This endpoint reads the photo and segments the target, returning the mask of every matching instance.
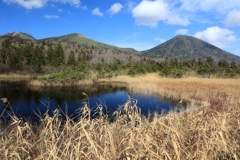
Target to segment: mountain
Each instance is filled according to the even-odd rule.
[[[75,33],[70,34],[62,36],[46,38],[44,39],[36,40],[35,38],[28,34],[21,32],[11,32],[0,36],[0,38],[16,38],[28,40],[39,41],[43,41],[60,42],[64,42],[78,45],[84,45],[90,47],[95,46],[93,47],[97,47],[100,49],[110,49],[118,53],[134,54],[139,55],[141,54],[141,52],[131,48],[121,48],[116,46],[110,45],[93,40],[88,38],[83,35]]]
[[[8,33],[0,36],[0,37],[5,38],[16,38],[28,40],[37,40],[35,38],[28,34],[21,32],[10,32]]]
[[[62,36],[48,38],[37,40],[32,36],[28,34],[20,32],[11,32],[0,36],[0,42],[2,38],[14,38],[31,40],[37,42],[54,42],[56,45],[58,42],[62,42],[66,44],[73,44],[73,46],[87,46],[87,48],[91,48],[93,46],[100,51],[105,49],[110,50],[114,53],[121,53],[138,55],[155,58],[162,59],[169,58],[167,59],[172,59],[176,58],[180,60],[187,60],[195,58],[196,59],[200,58],[205,59],[210,56],[216,61],[223,59],[227,60],[229,63],[233,60],[240,64],[240,57],[225,51],[211,44],[191,36],[184,36],[180,35],[173,38],[151,49],[141,52],[131,48],[121,48],[116,46],[110,45],[90,39],[81,34],[75,33],[70,34]]]
[[[240,63],[240,57],[232,54],[228,52],[222,50],[211,44],[191,36],[185,36],[179,35],[151,49],[144,51],[142,51],[142,55],[151,57],[156,58],[165,58],[172,59],[176,58],[180,60],[186,60],[195,58],[196,59],[200,58],[205,59],[210,56],[216,61],[221,60],[219,59],[224,59],[230,62],[234,60],[238,63]]]
[[[88,38],[81,34],[75,33],[74,33],[66,35],[57,37],[52,37],[39,40],[40,41],[51,41],[64,42],[74,44],[87,45],[85,46],[92,47],[92,46],[97,47],[103,49],[110,49],[114,51],[122,53],[133,54],[140,55],[141,53],[141,52],[131,48],[121,48],[116,46],[110,45],[93,40]]]

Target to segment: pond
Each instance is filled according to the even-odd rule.
[[[18,116],[27,119],[35,120],[38,119],[36,113],[41,114],[45,113],[49,107],[49,114],[51,115],[53,110],[57,109],[61,110],[61,113],[72,115],[86,102],[90,104],[90,108],[95,109],[99,104],[103,104],[107,109],[104,111],[109,114],[113,113],[118,107],[126,102],[130,96],[135,102],[137,99],[137,106],[141,108],[141,113],[147,116],[149,112],[160,112],[163,110],[167,111],[174,107],[178,101],[164,98],[160,98],[156,95],[143,95],[139,93],[133,93],[128,90],[125,84],[101,84],[93,86],[83,87],[61,87],[57,88],[43,87],[31,87],[27,85],[27,82],[12,82],[0,81],[0,98],[6,98],[11,102],[11,107],[6,107],[0,100],[0,113],[2,117],[10,115],[8,113],[12,112]],[[83,94],[84,92],[87,96]]]

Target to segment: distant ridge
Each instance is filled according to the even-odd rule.
[[[32,36],[28,34],[21,32],[11,32],[0,36],[0,38],[14,38],[21,39],[30,40],[38,42],[45,41],[58,42],[69,43],[75,45],[81,45],[89,47],[93,47],[102,50],[106,49],[111,50],[115,53],[121,53],[139,55],[154,58],[164,59],[166,58],[171,59],[186,60],[202,58],[203,60],[210,56],[216,61],[223,59],[227,60],[230,64],[233,60],[240,64],[240,57],[225,51],[211,44],[194,37],[190,36],[186,36],[180,35],[176,36],[169,40],[151,49],[143,51],[138,51],[132,48],[122,48],[97,41],[88,38],[81,34],[75,33],[70,34],[61,36],[53,37],[46,38],[37,40]]]
[[[180,60],[187,60],[195,58],[196,59],[200,58],[205,59],[210,56],[216,61],[221,60],[219,59],[224,59],[230,62],[233,60],[240,64],[240,57],[225,51],[211,44],[194,37],[191,36],[187,36],[179,35],[151,49],[144,51],[142,51],[142,55],[157,58],[165,58],[172,59],[176,58]]]
[[[30,40],[36,40],[34,37],[26,33],[20,32],[9,32],[9,33],[2,35],[1,36],[1,37],[6,38],[16,38]]]
[[[40,41],[53,41],[64,42],[74,44],[87,45],[85,46],[92,47],[92,46],[97,47],[103,49],[109,49],[114,50],[114,51],[123,53],[132,54],[140,55],[141,53],[141,52],[136,50],[132,48],[121,48],[116,46],[110,45],[100,42],[90,39],[81,34],[76,33],[72,33],[72,34],[65,35],[57,37],[52,37],[39,40]]]
[[[132,48],[121,48],[116,46],[110,45],[100,42],[90,39],[81,34],[75,33],[70,34],[61,36],[53,37],[46,38],[37,40],[32,36],[28,34],[21,32],[11,32],[0,36],[0,38],[16,38],[28,40],[41,41],[47,41],[64,42],[78,45],[85,45],[89,47],[93,47],[91,46],[97,47],[100,49],[110,49],[116,52],[117,53],[122,53],[139,55],[142,53]]]

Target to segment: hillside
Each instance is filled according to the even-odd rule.
[[[95,41],[87,38],[79,34],[73,34],[45,39],[37,40],[29,40],[30,35],[19,33],[10,33],[0,37],[0,73],[9,73],[32,74],[38,73],[45,74],[54,74],[54,76],[43,77],[39,80],[46,82],[73,82],[91,77],[91,72],[96,73],[97,78],[109,78],[121,74],[125,74],[133,76],[137,74],[141,74],[157,72],[162,76],[179,78],[186,75],[209,77],[211,75],[218,77],[236,77],[240,76],[240,61],[238,57],[224,51],[208,43],[204,42],[192,37],[182,36],[178,36],[167,42],[148,51],[142,52],[138,52],[139,55],[135,54],[133,49],[127,50],[120,48]],[[173,60],[164,60],[164,58],[175,59]],[[234,59],[236,63],[230,62]]]
[[[1,37],[4,38],[17,38],[27,40],[36,40],[34,37],[28,34],[21,32],[10,32],[6,34],[0,36],[1,39]]]
[[[17,38],[27,40],[32,40],[40,42],[44,41],[53,42],[63,42],[72,44],[85,46],[88,47],[92,47],[92,46],[96,47],[100,49],[107,49],[111,50],[115,52],[121,53],[132,54],[140,55],[141,53],[141,52],[131,48],[122,48],[115,46],[110,45],[99,42],[88,38],[83,35],[76,33],[74,33],[62,36],[45,38],[44,39],[36,40],[35,38],[28,34],[20,32],[11,32],[0,36],[0,38]]]
[[[37,40],[30,35],[25,33],[17,32],[11,32],[0,36],[0,52],[2,43],[6,40],[4,39],[9,39],[10,45],[14,46],[10,52],[25,52],[23,54],[30,52],[35,52],[33,51],[36,46],[41,47],[41,51],[46,55],[48,50],[50,46],[54,49],[58,46],[59,42],[64,52],[65,60],[67,60],[69,55],[72,50],[75,54],[75,58],[78,58],[79,54],[86,54],[91,58],[90,63],[95,64],[99,62],[112,63],[116,60],[125,61],[123,62],[127,62],[131,56],[132,61],[139,61],[143,58],[139,56],[142,53],[139,51],[137,51],[131,48],[122,48],[102,43],[88,38],[83,35],[75,33],[67,35],[57,37],[53,37],[42,39]],[[6,55],[0,55],[0,61],[8,61],[8,58],[10,58],[10,54],[6,53]],[[19,48],[19,51],[14,50],[13,48]],[[36,50],[40,51],[40,49]],[[26,59],[30,60],[29,58]]]
[[[88,38],[83,35],[76,33],[66,35],[57,37],[52,37],[44,39],[38,40],[41,41],[51,41],[64,42],[78,45],[84,45],[90,47],[94,46],[102,49],[110,49],[116,52],[131,54],[135,54],[139,55],[142,53],[134,49],[130,48],[122,48],[115,46],[110,45],[99,42]]]
[[[195,58],[196,59],[200,58],[205,59],[210,56],[216,61],[221,60],[219,59],[224,59],[230,62],[234,60],[238,63],[240,63],[240,57],[239,57],[228,52],[222,50],[211,44],[191,36],[184,36],[180,35],[173,38],[168,41],[153,48],[145,51],[142,51],[142,55],[151,57],[156,58],[165,58],[172,59],[176,58],[180,60],[186,60]]]
[[[158,61],[160,61],[166,58],[171,59],[177,59],[182,61],[191,59],[195,58],[196,59],[202,58],[204,60],[210,56],[217,62],[221,59],[227,60],[229,63],[233,60],[240,64],[240,57],[232,54],[221,49],[211,44],[191,36],[184,36],[180,35],[173,38],[168,41],[153,48],[142,52],[131,48],[121,48],[116,46],[110,45],[90,39],[81,34],[75,33],[70,34],[62,36],[45,38],[43,39],[37,40],[32,36],[28,34],[20,32],[11,32],[0,36],[0,43],[2,38],[11,38],[18,39],[31,40],[35,43],[43,43],[41,42],[56,44],[60,42],[67,48],[64,49],[67,56],[70,52],[70,50],[74,50],[80,47],[91,49],[92,48],[99,50],[95,52],[108,53],[119,53],[135,55],[149,57],[153,58]],[[70,48],[68,47],[70,44]]]

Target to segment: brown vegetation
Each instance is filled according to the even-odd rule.
[[[49,86],[54,87],[62,87],[77,86],[87,86],[85,85],[89,86],[93,85],[93,81],[91,80],[83,80],[72,83],[69,83],[65,82],[67,83],[56,82],[52,83],[48,82],[41,82],[37,80],[32,80],[31,82],[30,80],[28,84],[35,87],[51,87]]]
[[[32,75],[28,74],[22,75],[24,74],[17,74],[11,73],[9,74],[0,74],[0,80],[3,81],[14,81],[25,80],[29,80],[36,79],[37,77],[37,75]]]
[[[170,78],[159,78],[158,74],[152,73],[154,74],[148,74],[141,76],[136,77],[122,76],[116,77],[109,79],[103,79],[99,81],[103,81],[107,82],[109,81],[111,82],[120,81],[128,83],[128,87],[131,91],[146,94],[158,94],[159,96],[164,95],[167,97],[172,97],[176,99],[183,99],[191,101],[194,105],[195,102],[200,102],[205,105],[209,105],[213,101],[221,101],[226,104],[238,104],[240,100],[240,86],[239,79],[226,79],[214,78],[210,79],[206,78],[184,78],[180,79]]]
[[[122,81],[127,82],[129,89],[134,90],[138,92],[162,94],[182,99],[193,100],[193,105],[196,102],[202,102],[201,106],[191,106],[186,110],[181,110],[180,112],[172,111],[170,113],[160,115],[155,113],[147,118],[142,116],[136,100],[129,99],[112,115],[107,115],[103,114],[104,104],[99,104],[97,110],[98,118],[91,119],[88,103],[84,103],[82,108],[79,109],[79,114],[78,121],[74,121],[67,116],[65,122],[61,117],[58,110],[56,110],[54,116],[50,117],[46,114],[39,116],[41,122],[37,125],[30,122],[24,122],[13,115],[11,123],[7,125],[2,122],[0,124],[0,159],[127,159],[197,159],[240,159],[240,89],[240,85],[236,79],[199,79],[195,78],[179,79],[158,78],[156,74],[151,74],[140,77],[127,77],[123,76],[112,79],[106,79],[99,81]],[[110,120],[110,116],[115,119]]]

